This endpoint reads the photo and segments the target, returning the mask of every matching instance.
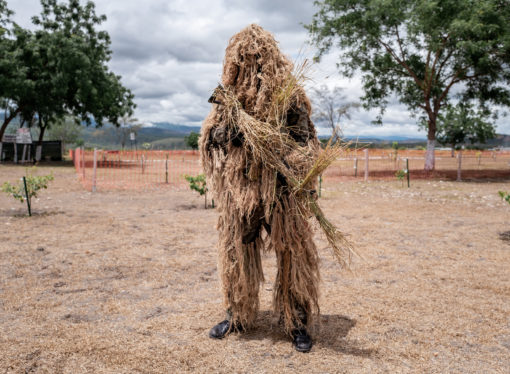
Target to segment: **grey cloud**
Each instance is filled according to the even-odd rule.
[[[113,55],[109,65],[114,72],[121,75],[123,84],[134,92],[137,105],[135,115],[140,121],[165,122],[199,125],[210,109],[207,99],[221,78],[222,64],[225,48],[231,36],[254,21],[274,34],[283,52],[293,59],[314,56],[315,50],[306,44],[308,36],[302,25],[310,22],[316,10],[311,0],[220,0],[216,1],[204,0],[148,0],[142,4],[134,0],[95,0],[97,13],[106,15],[109,19],[101,26],[111,35]],[[374,111],[367,112],[362,110],[353,113],[352,119],[346,122],[345,134],[358,135],[378,132],[417,133],[417,129],[405,108],[392,102],[384,118],[385,126],[377,128],[369,124],[376,116]],[[357,101],[362,92],[359,76],[349,80],[339,76],[335,65],[339,54],[334,52],[323,57],[323,62],[313,68],[311,86],[325,84],[332,86],[339,85],[346,88],[345,93],[349,101]],[[14,19],[24,27],[32,27],[29,18],[40,11],[39,0],[10,0],[9,4],[17,13]],[[510,131],[506,118],[503,125]],[[318,131],[327,133],[327,128]]]

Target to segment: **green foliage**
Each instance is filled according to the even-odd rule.
[[[190,189],[198,192],[201,196],[205,194],[206,194],[207,190],[206,183],[206,179],[204,174],[199,174],[199,175],[192,177],[194,176],[185,175],[185,179],[189,182],[190,186]]]
[[[71,116],[66,116],[66,117],[59,119],[53,123],[49,129],[49,135],[52,140],[61,140],[63,145],[72,144],[76,144],[80,139],[82,132],[82,127],[79,121]]]
[[[142,144],[142,148],[146,150],[149,150],[151,147],[151,143],[147,142],[145,142]]]
[[[186,144],[193,150],[198,150],[198,146],[199,134],[193,131],[189,133],[189,135],[185,137]]]
[[[397,170],[395,174],[396,177],[398,181],[401,181],[403,187],[404,183],[404,180],[407,174],[407,171],[405,170]]]
[[[375,123],[382,123],[382,116],[390,98],[394,95],[415,115],[421,117],[426,123],[429,141],[435,141],[436,121],[444,106],[450,101],[452,88],[464,99],[477,99],[483,107],[489,103],[510,106],[510,4],[509,0],[487,0],[469,1],[447,0],[440,1],[420,0],[322,0],[316,2],[318,9],[311,24],[307,26],[313,41],[319,48],[318,59],[335,45],[339,47],[339,65],[341,72],[350,78],[356,72],[361,72],[364,92],[362,99],[365,108],[378,108],[380,112]]]
[[[508,202],[510,205],[510,193],[505,191],[498,191],[499,196],[504,200]]]
[[[405,178],[406,174],[405,170],[400,170],[396,171],[395,175],[398,180],[401,181]]]
[[[438,130],[437,139],[440,144],[449,145],[453,148],[468,141],[472,144],[477,143],[484,143],[496,136],[494,125],[487,121],[490,112],[482,110],[476,111],[470,103],[461,103],[455,106],[449,105],[446,108],[446,113],[438,117]]]
[[[28,198],[30,201],[33,197],[37,197],[39,190],[47,188],[49,182],[53,180],[54,178],[52,174],[44,176],[37,176],[33,175],[36,169],[35,167],[27,170],[26,177],[26,181],[28,194]],[[16,199],[23,203],[27,197],[25,191],[23,180],[22,178],[18,185],[14,185],[8,182],[4,183],[1,188],[1,191],[11,195]]]
[[[8,33],[8,31],[7,27],[10,22],[9,16],[10,17],[13,13],[7,6],[7,2],[4,0],[0,0],[0,38]]]
[[[12,117],[19,114],[30,123],[35,119],[43,134],[52,121],[70,113],[89,124],[94,120],[99,127],[105,119],[118,126],[121,115],[132,113],[134,106],[132,93],[121,84],[120,77],[109,71],[108,62],[111,58],[110,39],[107,32],[96,30],[107,17],[96,15],[94,3],[90,1],[83,5],[77,0],[59,3],[55,0],[41,0],[42,10],[41,15],[31,18],[36,27],[34,31],[24,29],[16,25],[12,27],[12,37],[0,43],[0,97],[5,98],[9,112],[0,129],[0,138]]]

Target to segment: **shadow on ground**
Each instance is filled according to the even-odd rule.
[[[370,357],[378,352],[374,349],[367,349],[356,346],[346,338],[352,328],[356,325],[356,321],[344,315],[321,315],[320,320],[316,322],[312,328],[313,332],[315,347],[319,349],[328,349],[342,354],[366,357]],[[252,340],[260,340],[271,339],[272,342],[286,341],[291,342],[290,337],[285,334],[278,321],[271,311],[260,311],[254,328],[244,333],[239,335],[239,339]]]

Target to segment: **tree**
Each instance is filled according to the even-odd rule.
[[[5,0],[0,0],[0,108],[3,109],[3,120],[0,129],[0,145],[2,140],[5,130],[11,121],[18,115],[19,111],[16,107],[12,107],[10,97],[18,95],[23,85],[23,69],[17,65],[16,55],[14,49],[14,44],[11,36],[12,30],[12,23],[9,17],[14,13],[8,9],[7,4]]]
[[[313,90],[313,101],[314,105],[313,118],[316,122],[325,124],[327,127],[331,128],[332,134],[332,143],[336,142],[343,134],[340,124],[343,117],[350,119],[350,110],[359,108],[360,104],[358,103],[346,101],[346,96],[342,94],[343,88],[336,87],[331,90],[325,85],[323,85]]]
[[[13,70],[21,75],[6,93],[0,96],[10,99],[11,113],[19,114],[24,118],[35,118],[40,130],[40,143],[45,131],[54,120],[70,113],[88,124],[95,122],[96,126],[101,126],[103,121],[107,120],[115,125],[119,126],[119,117],[127,113],[131,114],[135,106],[132,93],[121,84],[120,77],[109,71],[107,64],[111,56],[109,35],[104,31],[96,31],[97,27],[105,20],[105,16],[96,16],[94,3],[88,1],[83,7],[78,0],[71,0],[67,3],[58,4],[55,0],[41,0],[43,10],[40,16],[33,18],[33,23],[39,28],[34,32],[24,30],[17,26],[14,27],[14,38],[11,43],[11,53],[18,68]],[[0,138],[7,127],[4,121],[0,133]]]
[[[484,143],[488,140],[496,136],[494,125],[487,121],[489,113],[483,110],[475,111],[473,107],[468,103],[459,103],[457,106],[449,105],[445,108],[446,114],[438,116],[438,126],[437,139],[440,144],[445,145],[450,145],[452,148],[452,158],[454,155],[454,151],[457,145],[461,145],[468,141],[472,144],[479,143]]]
[[[425,170],[433,170],[435,165],[434,151],[437,129],[437,120],[442,108],[449,103],[454,88],[465,99],[477,99],[483,107],[492,104],[509,106],[510,102],[510,0],[444,0],[440,1],[422,0],[357,0],[324,0],[316,2],[319,8],[310,25],[306,26],[310,33],[313,41],[319,47],[318,58],[331,49],[334,44],[340,46],[341,52],[339,65],[344,74],[351,76],[359,70],[362,75],[364,94],[362,98],[365,108],[380,108],[376,122],[380,123],[389,98],[395,95],[414,115],[418,115],[427,122],[427,148]]]
[[[64,152],[66,145],[76,143],[80,138],[82,132],[82,128],[79,120],[71,116],[67,116],[64,118],[60,119],[53,123],[49,129],[49,133],[51,138],[60,140],[62,143],[62,151]]]
[[[8,9],[6,0],[0,0],[0,35],[7,33],[8,29],[6,28],[7,26],[10,22],[10,18],[9,18],[13,13],[12,11]]]
[[[142,126],[135,123],[139,120],[130,116],[132,115],[125,114],[120,120],[120,126],[116,128],[117,138],[121,145],[122,150],[124,150],[126,142],[130,138],[130,134],[133,133],[136,135],[139,130]]]
[[[189,135],[185,137],[186,144],[193,150],[198,150],[198,146],[199,134],[193,131],[191,131]]]

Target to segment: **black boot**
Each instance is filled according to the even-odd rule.
[[[300,323],[294,325],[298,328],[293,329],[291,335],[292,333],[293,342],[295,349],[300,352],[309,352],[312,347],[312,340],[305,327],[308,322],[308,315],[306,310],[303,306],[296,303],[296,310],[298,319]]]
[[[223,338],[230,333],[234,331],[244,332],[244,329],[240,323],[235,323],[235,325],[231,327],[231,321],[227,319],[219,323],[212,328],[209,332],[209,337],[212,338],[217,339],[221,339]]]
[[[294,329],[292,332],[293,342],[294,346],[297,351],[305,353],[310,351],[312,347],[312,340],[307,331],[304,327],[300,329]]]

